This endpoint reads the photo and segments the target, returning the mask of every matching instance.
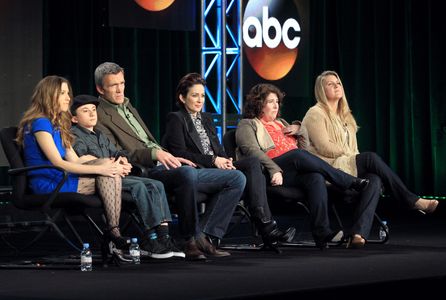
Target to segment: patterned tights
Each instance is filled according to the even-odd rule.
[[[103,202],[106,217],[108,224],[111,229],[111,233],[116,236],[120,236],[121,235],[118,227],[119,223],[121,208],[122,180],[120,176],[115,177],[101,176],[95,177],[79,177],[78,192],[80,193],[90,195],[95,193],[95,186]]]

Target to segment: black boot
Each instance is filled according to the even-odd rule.
[[[279,253],[281,253],[277,246],[278,242],[290,242],[293,238],[295,234],[295,228],[293,227],[288,228],[285,232],[281,231],[278,227],[276,221],[273,220],[266,217],[264,213],[263,207],[256,207],[252,217],[257,228],[262,238],[265,247],[268,247]]]

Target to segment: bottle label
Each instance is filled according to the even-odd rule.
[[[130,256],[135,257],[140,257],[140,250],[130,250],[129,253],[130,251]]]
[[[90,263],[91,265],[92,261],[92,257],[81,257],[81,264],[86,264]]]

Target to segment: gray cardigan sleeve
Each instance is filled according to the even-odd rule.
[[[238,149],[239,154],[243,156],[252,156],[257,157],[269,173],[270,177],[274,174],[278,172],[282,172],[282,169],[270,158],[266,154],[260,147],[256,134],[257,129],[255,123],[250,119],[242,119],[238,124],[236,132],[236,142]]]

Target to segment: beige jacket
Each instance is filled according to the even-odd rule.
[[[338,121],[334,117],[330,117],[320,105],[317,104],[308,110],[302,122],[302,126],[306,128],[309,138],[307,150],[324,160],[334,167],[352,175],[357,177],[356,156],[359,153],[357,143],[355,128],[350,124],[344,126]],[[346,138],[345,129],[348,133],[348,138]]]

